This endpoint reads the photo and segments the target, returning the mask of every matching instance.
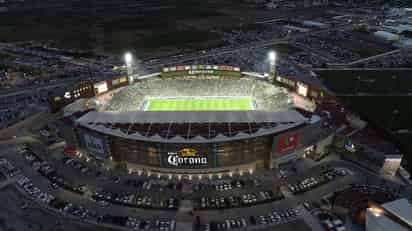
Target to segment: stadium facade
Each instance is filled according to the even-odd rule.
[[[282,87],[269,83],[267,79],[251,76],[235,67],[225,66],[206,66],[198,65],[165,68],[162,72],[146,76],[137,77],[132,81],[128,78],[122,77],[82,86],[61,96],[51,98],[51,109],[58,112],[61,130],[67,144],[77,147],[81,152],[100,160],[125,167],[131,171],[141,171],[156,174],[181,174],[194,175],[250,172],[260,168],[271,168],[303,156],[309,151],[322,148],[326,135],[323,130],[321,118],[310,112],[297,108],[290,102],[291,94]],[[147,99],[158,95],[178,97],[185,96],[223,96],[232,97],[248,95],[256,100],[256,110],[228,111],[223,110],[187,111],[144,111],[141,106]],[[160,88],[162,83],[169,88]],[[65,97],[69,95],[75,98]]]

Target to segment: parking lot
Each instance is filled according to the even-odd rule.
[[[349,170],[344,169],[330,168],[324,168],[320,174],[315,176],[308,177],[297,181],[298,182],[292,183],[287,185],[288,189],[294,194],[300,194],[308,191],[314,188],[327,183],[333,180],[338,177],[343,177],[349,174]]]
[[[16,183],[30,198],[63,215],[86,222],[93,222],[104,225],[131,227],[136,230],[173,230],[181,222],[175,217],[179,212],[180,202],[184,200],[191,201],[193,206],[192,221],[196,230],[214,230],[241,229],[248,226],[258,230],[270,227],[281,227],[306,218],[302,210],[315,211],[327,205],[327,202],[322,201],[324,196],[348,184],[365,180],[365,177],[358,177],[356,171],[350,166],[339,167],[339,161],[312,167],[304,164],[295,172],[282,171],[285,178],[277,179],[277,173],[256,173],[211,180],[207,179],[190,181],[164,178],[159,178],[155,175],[147,176],[123,173],[113,170],[103,169],[91,161],[58,155],[35,152],[20,145],[5,148],[6,154],[0,161],[1,168],[7,177],[19,176]],[[284,196],[281,187],[285,187],[289,193]],[[294,193],[290,186],[296,187]],[[320,225],[328,223],[317,221]]]

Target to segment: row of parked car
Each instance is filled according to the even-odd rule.
[[[282,211],[276,211],[274,210],[264,215],[255,216],[251,216],[250,218],[252,226],[253,225],[259,225],[278,224],[285,223],[293,220],[297,218],[299,214],[299,210],[290,208]]]
[[[22,174],[17,176],[17,185],[18,185],[29,195],[33,198],[43,203],[48,204],[49,204],[56,199],[55,198],[52,194],[46,192],[42,192],[39,188],[34,185],[28,177]]]
[[[275,193],[272,191],[260,191],[256,193],[245,193],[238,196],[222,196],[206,197],[202,197],[198,200],[195,200],[194,207],[199,210],[204,209],[220,209],[231,208],[236,207],[249,206],[261,203],[278,200],[283,198],[283,195],[279,193]]]
[[[202,225],[198,220],[195,224],[195,229],[202,231],[215,231],[235,229],[239,229],[243,230],[250,226],[275,225],[289,222],[296,219],[299,215],[299,211],[296,209],[288,209],[281,211],[276,211],[274,210],[264,215],[250,216],[249,219],[245,218],[227,219],[220,221],[212,221]]]
[[[32,151],[29,149],[24,149],[22,152],[24,158],[33,168],[35,170],[45,177],[50,181],[52,187],[56,189],[60,187],[72,192],[82,194],[84,193],[86,188],[85,185],[77,184],[72,183],[70,182],[62,176],[58,175],[58,174],[55,168],[49,163],[45,161],[44,161]]]
[[[122,217],[107,215],[103,215],[98,212],[73,203],[68,202],[54,196],[52,193],[43,191],[33,183],[29,177],[22,174],[20,170],[16,168],[6,159],[2,158],[0,161],[0,168],[3,173],[7,173],[8,169],[12,168],[14,171],[18,170],[19,174],[15,175],[17,184],[23,190],[31,197],[35,200],[40,202],[64,214],[84,220],[109,224],[123,226],[135,230],[171,231],[175,231],[175,221],[170,219],[145,219],[133,217],[128,217],[126,216]],[[30,151],[24,149],[25,159],[33,163],[40,161],[40,158]],[[46,164],[40,166],[37,170],[50,175],[56,171],[50,171],[50,166]],[[125,222],[117,222],[122,219]],[[5,168],[2,166],[8,166]]]
[[[82,174],[89,175],[91,174],[91,170],[85,164],[80,161],[70,157],[69,157],[66,156],[62,158],[62,162],[66,165],[74,168],[79,170]]]
[[[166,184],[162,184],[158,183],[151,179],[152,180],[134,179],[127,179],[123,182],[127,185],[138,189],[156,191],[163,191],[168,190],[177,191],[181,191],[183,186],[183,183],[179,182],[170,182]]]
[[[124,195],[116,193],[102,191],[100,192],[92,192],[92,199],[99,201],[101,205],[105,206],[110,203],[140,208],[165,209],[177,209],[179,202],[177,198],[172,197],[165,200],[154,200],[149,196],[141,196],[134,194],[130,194]],[[47,178],[52,182],[52,186],[56,188],[61,187],[65,189],[76,193],[83,194],[85,193],[87,187],[84,185],[77,185],[71,184],[62,177],[58,175],[56,171],[51,165],[46,162],[41,160],[37,155],[29,150],[27,150],[24,154],[26,160],[27,160],[32,164],[37,166],[36,169],[38,172]],[[65,161],[68,165],[77,161],[71,158],[66,158]],[[144,182],[143,185],[147,184],[147,182]]]
[[[219,182],[215,183],[196,183],[190,182],[191,187],[194,192],[204,191],[208,190],[215,191],[225,191],[232,190],[236,188],[254,187],[260,184],[258,181],[237,179],[238,180],[229,180],[225,181],[223,180]],[[132,186],[139,189],[157,191],[163,191],[167,190],[178,191],[182,191],[183,185],[186,183],[182,182],[171,182],[164,184],[157,183],[153,180],[135,179],[127,179],[123,182],[128,186]]]
[[[345,176],[348,174],[347,170],[342,169],[328,168],[330,169],[326,169],[319,174],[319,176],[313,177],[307,177],[293,184],[288,184],[288,189],[294,194],[298,194],[306,192],[314,188],[329,182],[340,176]]]
[[[227,191],[235,189],[239,189],[249,187],[255,187],[260,185],[259,181],[255,179],[234,179],[230,180],[222,180],[218,182],[209,184],[207,183],[202,183],[194,184],[192,187],[194,192],[199,191],[211,190],[216,191]]]
[[[104,216],[99,216],[98,218],[98,222],[108,223],[110,224],[127,227],[128,229],[133,230],[140,230],[161,231],[174,231],[176,228],[176,221],[172,219],[146,219],[133,217],[123,216],[118,216],[106,215]]]
[[[122,195],[118,193],[115,193],[103,191],[101,192],[93,192],[92,198],[97,201],[105,201],[110,203],[122,205],[139,208],[160,209],[170,209],[174,210],[178,208],[179,204],[179,200],[173,197],[169,198],[165,200],[153,200],[150,196],[146,195],[140,196],[142,195],[130,194]]]
[[[75,204],[59,200],[55,200],[51,205],[56,209],[64,214],[73,216],[77,217],[81,219],[95,222],[108,224],[125,227],[134,230],[140,230],[163,231],[171,231],[175,230],[175,221],[170,219],[147,219],[132,217],[124,216],[102,215],[97,212]]]
[[[17,186],[27,193],[29,196],[35,200],[53,208],[63,213],[72,215],[79,218],[88,219],[93,217],[97,217],[97,213],[88,210],[80,206],[76,206],[71,203],[65,202],[55,197],[52,193],[43,191],[33,183],[31,179],[27,176],[23,174],[16,175],[16,180]],[[36,159],[31,156],[26,159],[33,159],[33,163]],[[27,206],[22,206],[23,210]]]
[[[0,161],[0,168],[8,177],[12,177],[17,175],[21,173],[19,169],[17,168],[11,163],[6,159],[5,158],[1,158]]]
[[[126,227],[128,227],[134,230],[150,230],[169,231],[175,230],[176,222],[173,220],[169,219],[165,219],[159,220],[160,219],[151,220],[145,219],[147,220],[129,217],[127,221],[126,222]]]
[[[325,230],[336,231],[345,231],[347,230],[343,220],[335,215],[334,214],[326,213],[318,213],[317,216],[319,222],[324,229],[325,227]]]
[[[245,228],[249,225],[248,224],[245,218],[242,218],[238,219],[228,219],[221,221],[213,221],[209,223],[199,226],[199,229],[197,230],[208,231],[236,229],[240,229]]]

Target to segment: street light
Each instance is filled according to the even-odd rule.
[[[268,56],[269,60],[269,64],[270,74],[269,78],[272,82],[275,79],[276,75],[276,61],[277,55],[275,51],[269,51]]]
[[[131,83],[132,81],[132,64],[133,58],[131,53],[126,53],[124,56],[125,61],[126,65],[127,74],[129,82]]]

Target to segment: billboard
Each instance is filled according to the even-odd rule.
[[[199,75],[208,76],[229,76],[240,77],[241,75],[240,68],[231,66],[222,65],[216,66],[218,65],[188,65],[184,66],[180,66],[164,67],[162,70],[162,75],[163,77],[186,76],[195,76]]]
[[[128,85],[128,77],[126,76],[123,76],[115,78],[108,82],[109,88],[111,90],[127,85]]]
[[[96,96],[97,95],[107,92],[108,90],[107,82],[105,81],[101,81],[103,82],[99,82],[95,84],[94,83],[94,88],[96,92]]]
[[[84,143],[86,148],[91,152],[103,155],[105,152],[103,139],[84,133]]]
[[[298,94],[303,96],[306,97],[307,97],[308,93],[308,87],[307,85],[300,82],[298,82],[297,85],[297,92]]]
[[[293,99],[293,103],[296,107],[301,108],[307,111],[314,112],[316,108],[316,104],[312,101],[302,96],[295,93],[292,93]]]
[[[298,133],[291,133],[293,134],[288,134],[279,136],[276,149],[278,154],[282,154],[295,150],[299,143],[299,137]]]
[[[53,113],[58,111],[69,104],[80,98],[89,98],[95,96],[94,90],[93,88],[93,84],[88,82],[81,82],[74,89],[65,92],[60,95],[54,95],[49,97],[49,104],[50,108]]]
[[[402,155],[386,155],[385,157],[381,171],[381,172],[385,174],[394,176],[397,172],[401,165],[402,159]]]
[[[201,144],[193,144],[189,145],[179,144],[163,144],[160,153],[161,157],[162,167],[171,168],[180,168],[186,169],[206,168],[215,166],[215,160],[214,156],[213,151],[209,145]]]
[[[191,166],[189,167],[198,166],[203,166],[208,164],[208,160],[207,155],[201,154],[195,149],[193,148],[183,148],[175,152],[168,152],[167,162],[169,165],[177,167],[182,166]]]

